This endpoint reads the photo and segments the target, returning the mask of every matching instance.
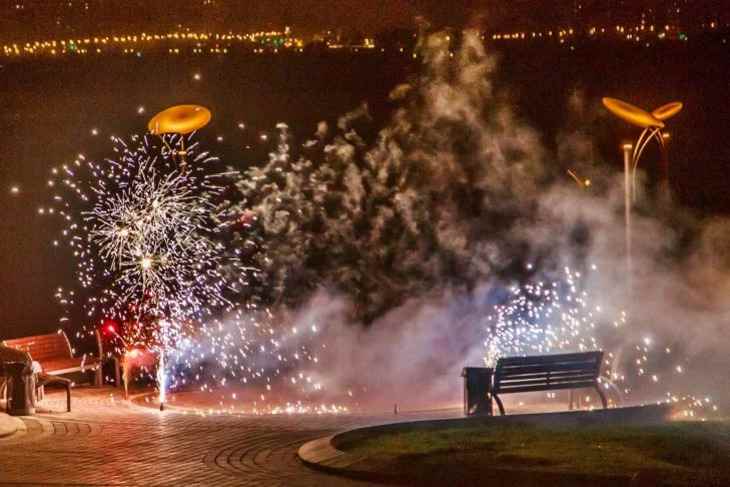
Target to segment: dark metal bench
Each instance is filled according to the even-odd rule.
[[[558,390],[562,389],[595,388],[601,399],[604,409],[607,409],[607,401],[598,381],[602,363],[603,351],[594,351],[590,352],[535,356],[509,357],[499,359],[495,368],[492,394],[498,405],[501,415],[506,414],[499,394]]]

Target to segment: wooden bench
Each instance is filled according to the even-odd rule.
[[[595,388],[603,404],[603,408],[607,409],[607,401],[598,381],[602,363],[603,351],[593,351],[591,352],[536,356],[508,357],[499,359],[495,368],[492,394],[498,405],[501,415],[506,414],[499,394],[584,388]]]
[[[43,374],[50,376],[59,376],[77,372],[95,371],[95,384],[99,387],[102,383],[102,347],[100,338],[97,332],[98,355],[85,354],[80,357],[74,357],[70,343],[65,333],[60,329],[57,333],[12,339],[1,342],[2,345],[28,353],[32,359],[41,365]]]

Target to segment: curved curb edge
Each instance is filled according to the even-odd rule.
[[[349,454],[338,449],[333,446],[332,441],[338,434],[320,438],[307,442],[298,449],[297,455],[305,466],[324,473],[351,479],[379,483],[387,483],[392,479],[389,475],[384,475],[374,472],[363,471],[356,468],[352,468],[355,464],[363,460],[364,457]]]
[[[3,413],[0,413],[0,438],[5,438],[9,437],[13,435],[19,431],[26,431],[26,425],[20,418],[7,415]]]
[[[332,440],[336,435],[330,435],[330,436],[319,438],[308,442],[304,444],[298,449],[297,454],[301,461],[310,466],[317,467],[331,467],[337,460],[348,456],[346,453],[335,448],[332,444]]]

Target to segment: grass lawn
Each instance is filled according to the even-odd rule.
[[[372,435],[354,433],[343,436],[336,444],[337,448],[364,458],[352,468],[413,485],[509,485],[515,487],[534,485],[645,485],[730,486],[730,421],[696,422],[675,422],[664,425],[639,427],[541,427],[522,424],[489,424],[476,421],[468,426],[448,426],[426,429],[404,428]]]

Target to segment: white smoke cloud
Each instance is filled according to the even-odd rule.
[[[633,220],[631,280],[627,277],[622,176],[600,165],[591,133],[584,128],[596,120],[597,111],[585,108],[597,104],[578,93],[571,97],[565,128],[558,134],[556,155],[549,154],[536,130],[523,123],[495,92],[490,79],[497,65],[476,34],[465,34],[461,47],[453,53],[444,35],[431,36],[425,44],[423,73],[418,80],[395,87],[392,100],[415,100],[400,107],[363,159],[374,175],[370,181],[360,176],[356,158],[364,143],[351,127],[355,120],[367,113],[363,107],[337,124],[344,135],[326,145],[325,153],[341,162],[348,194],[344,205],[354,216],[366,196],[365,185],[404,185],[389,207],[379,207],[369,241],[352,243],[361,252],[378,253],[377,245],[389,222],[397,215],[412,234],[418,236],[426,220],[434,223],[434,239],[479,279],[467,288],[444,281],[423,291],[412,287],[409,297],[365,326],[354,318],[356,303],[327,284],[281,322],[281,328],[320,328],[316,336],[287,337],[289,349],[307,348],[318,360],[301,365],[304,374],[324,386],[323,396],[334,400],[346,394],[360,407],[383,408],[397,403],[409,409],[451,404],[461,401],[461,367],[482,364],[486,334],[484,319],[496,304],[494,291],[516,283],[519,276],[497,275],[517,254],[535,266],[532,279],[549,279],[555,268],[596,266],[599,271],[586,274],[581,286],[605,309],[628,311],[628,326],[615,330],[607,318],[606,329],[595,332],[614,350],[628,350],[651,343],[654,349],[646,354],[660,356],[653,367],[662,381],[652,388],[648,398],[661,398],[664,392],[701,394],[707,392],[727,402],[730,335],[726,329],[730,312],[730,259],[730,222],[720,219],[704,222],[649,192],[640,192]],[[401,253],[395,265],[419,266],[425,275],[440,275],[448,263],[415,251]],[[466,220],[458,209],[454,183],[482,193],[481,215]],[[352,235],[352,223],[340,218],[325,229],[327,234]],[[568,167],[594,183],[582,189],[564,172]],[[277,207],[271,210],[289,230],[297,224],[289,214]],[[419,207],[423,191],[441,196],[437,205]],[[306,148],[324,143],[328,126],[320,123],[316,137]],[[408,187],[404,179],[429,174],[423,186]],[[400,270],[393,269],[381,282],[398,279]],[[300,261],[305,258],[301,247],[291,253]],[[512,242],[525,243],[527,252],[511,247]],[[500,227],[500,217],[511,215],[510,223]],[[373,295],[386,292],[376,286],[371,287]],[[665,349],[672,349],[671,359],[661,355]],[[405,178],[389,182],[394,173]],[[387,303],[391,295],[376,298]]]
[[[580,127],[598,116],[579,92],[573,95],[567,108],[577,119],[558,135],[556,159],[565,166],[581,168],[600,183],[583,191],[567,177],[546,187],[539,185],[533,171],[519,178],[520,161],[510,163],[498,156],[505,150],[521,150],[531,164],[546,164],[546,152],[536,132],[519,121],[493,94],[489,77],[497,65],[484,53],[478,38],[467,36],[457,56],[461,66],[454,80],[442,36],[431,38],[425,58],[426,77],[432,77],[422,96],[428,100],[417,116],[436,133],[418,133],[419,138],[450,136],[438,133],[438,121],[459,120],[471,127],[491,172],[479,181],[495,194],[511,195],[521,204],[535,201],[538,207],[536,221],[507,231],[519,234],[529,242],[535,254],[548,252],[553,265],[596,266],[599,272],[590,273],[582,285],[605,308],[628,311],[628,325],[617,332],[609,326],[598,334],[618,350],[650,342],[656,346],[656,355],[671,348],[671,359],[658,359],[655,366],[663,380],[652,392],[707,394],[729,402],[726,351],[730,346],[730,334],[726,329],[730,313],[728,260],[730,241],[730,223],[722,218],[703,223],[684,210],[640,192],[633,218],[631,278],[627,273],[623,203],[623,176],[598,167],[597,153],[590,133]],[[359,384],[363,395],[382,405],[392,402],[416,405],[453,403],[461,400],[459,372],[464,365],[479,365],[484,352],[483,341],[486,333],[479,318],[491,310],[488,290],[505,283],[486,277],[470,294],[445,285],[425,296],[413,297],[364,328],[349,321],[347,300],[319,292],[306,307],[310,313],[335,307],[340,311],[325,329],[333,335],[323,360],[332,368],[324,374],[334,390]],[[418,157],[431,168],[464,165],[445,139],[436,144],[441,150],[428,151],[434,144],[430,140]],[[439,231],[439,239],[459,253],[475,251],[463,241],[469,222],[449,221]],[[382,165],[414,156],[387,146],[376,148],[371,159]],[[411,131],[414,114],[399,112],[387,131]],[[487,235],[480,244],[480,252],[497,254],[496,235]],[[683,248],[682,238],[700,228],[690,249]],[[398,86],[394,96],[401,98],[414,87]],[[408,193],[402,194],[403,206],[407,207]],[[474,266],[483,265],[475,254]],[[489,201],[497,207],[504,201]]]

